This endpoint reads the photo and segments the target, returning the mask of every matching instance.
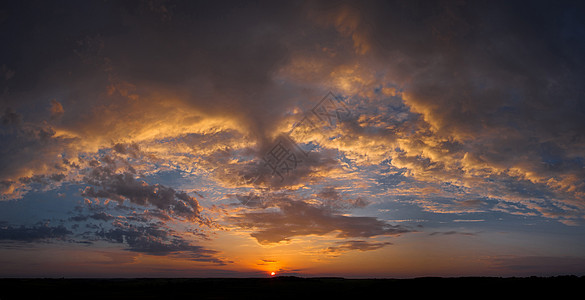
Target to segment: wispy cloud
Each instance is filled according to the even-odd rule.
[[[393,245],[389,242],[371,242],[360,240],[351,240],[344,242],[337,242],[338,246],[331,246],[325,249],[324,252],[329,255],[338,256],[343,253],[349,251],[355,250],[362,251],[370,251],[379,249],[388,245]]]

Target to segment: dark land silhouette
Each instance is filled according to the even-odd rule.
[[[433,297],[463,298],[468,299],[491,297],[504,297],[517,296],[522,298],[535,297],[550,299],[570,299],[582,294],[585,286],[585,276],[529,277],[518,278],[478,277],[445,278],[431,277],[408,279],[355,279],[333,278],[306,278],[284,276],[272,278],[169,278],[147,279],[0,279],[0,300],[15,299],[303,299],[363,299],[367,297],[377,299],[407,298],[414,299]]]

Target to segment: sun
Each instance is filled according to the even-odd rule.
[[[270,274],[271,276],[275,276],[277,274],[275,272],[271,272]]]

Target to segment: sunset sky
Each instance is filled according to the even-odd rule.
[[[1,1],[0,13],[0,277],[269,277],[272,271],[278,275],[406,278],[424,276],[512,276],[585,275],[585,7],[583,1],[166,1],[95,1]]]

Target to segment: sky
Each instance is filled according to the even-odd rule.
[[[0,9],[0,277],[269,277],[271,273],[294,276],[335,276],[353,278],[408,278],[426,276],[529,276],[585,275],[585,18],[585,4],[575,1],[95,1],[2,1]]]

